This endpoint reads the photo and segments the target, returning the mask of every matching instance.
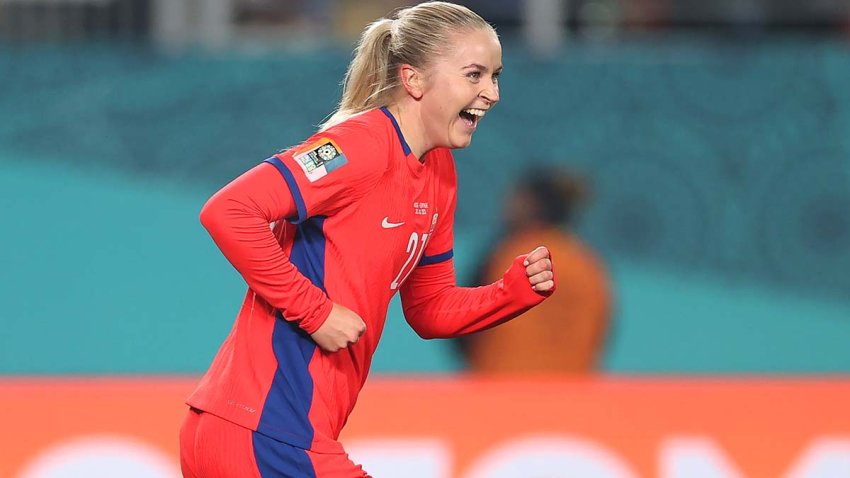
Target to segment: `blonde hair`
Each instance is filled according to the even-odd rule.
[[[408,64],[418,68],[426,68],[434,58],[444,52],[452,34],[478,29],[489,29],[495,33],[492,26],[476,13],[463,6],[441,1],[430,1],[399,10],[389,18],[382,18],[368,25],[363,32],[343,81],[343,94],[336,110],[319,128],[324,130],[357,114],[377,107],[389,105],[399,84],[398,69],[401,64]]]

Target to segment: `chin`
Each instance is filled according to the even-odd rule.
[[[469,136],[464,138],[457,138],[451,141],[451,149],[460,149],[468,147],[471,143],[473,137]]]

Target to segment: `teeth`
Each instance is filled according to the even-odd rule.
[[[462,111],[479,117],[483,117],[487,111],[482,109],[468,108],[469,109],[465,109]]]

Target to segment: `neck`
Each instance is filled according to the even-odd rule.
[[[426,140],[425,129],[420,116],[417,102],[403,100],[392,105],[388,106],[389,111],[393,114],[405,139],[412,153],[421,163],[425,154],[433,148]]]

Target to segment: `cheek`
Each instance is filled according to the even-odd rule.
[[[434,91],[438,94],[433,97],[432,110],[436,115],[439,115],[445,119],[454,119],[462,108],[470,101],[462,98],[457,84],[447,81],[443,81],[435,85]]]
[[[449,113],[450,107],[447,103],[445,95],[441,95],[436,98],[434,98],[428,103],[427,110],[432,119],[442,118],[443,120]]]

